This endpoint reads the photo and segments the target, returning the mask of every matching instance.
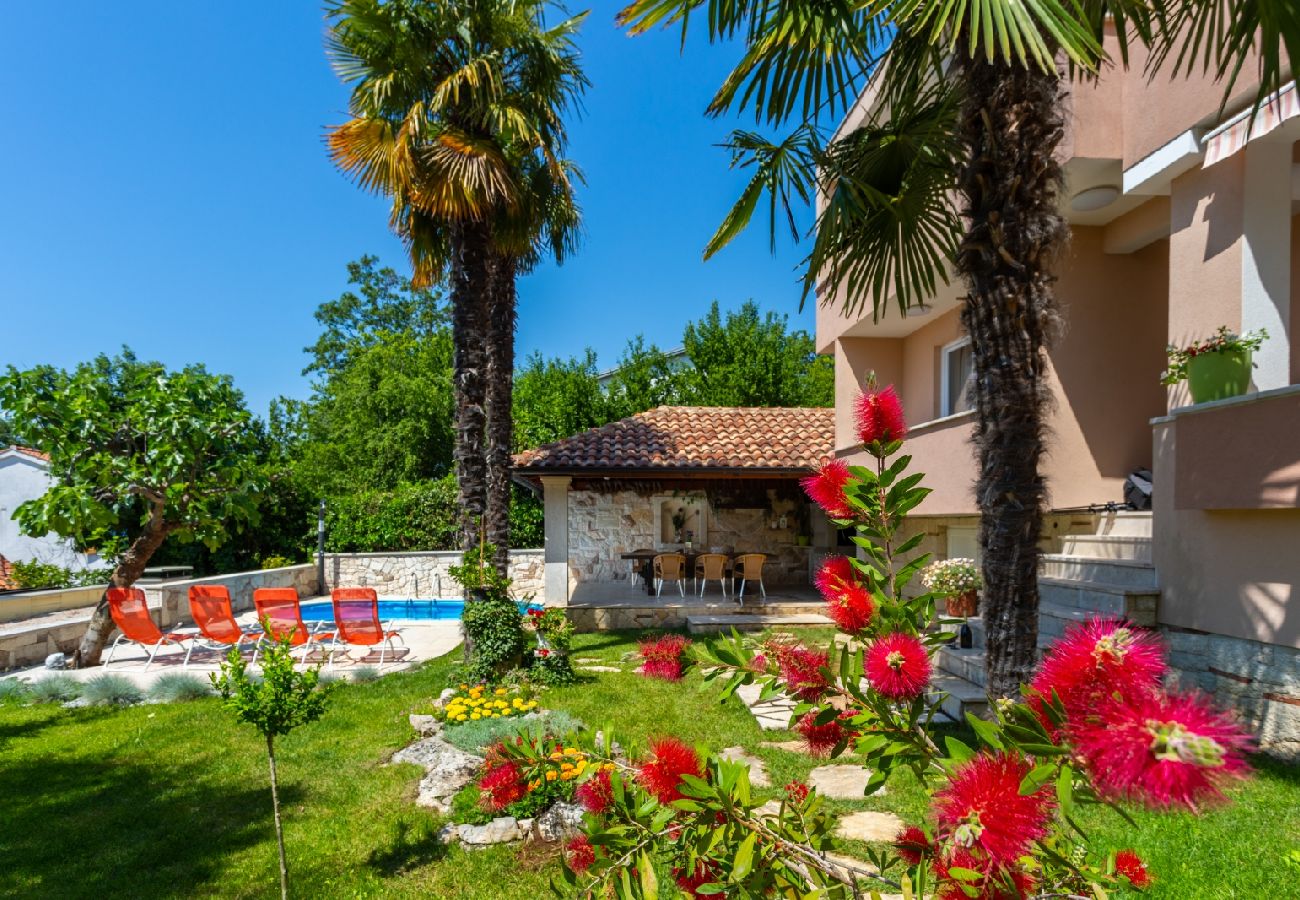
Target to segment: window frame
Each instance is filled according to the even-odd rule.
[[[940,379],[940,390],[939,419],[960,414],[952,408],[953,400],[950,389],[951,373],[951,358],[954,351],[970,346],[972,342],[970,336],[964,336],[941,347],[940,360],[941,364]]]

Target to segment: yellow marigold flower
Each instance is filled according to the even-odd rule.
[[[461,690],[467,690],[468,688],[468,684],[463,683],[459,686]]]
[[[462,722],[467,720],[467,714],[462,713],[456,716],[456,720]]]
[[[575,767],[571,763],[565,762],[561,764],[561,770],[567,771],[572,769]]]
[[[585,759],[581,759],[576,765],[575,770],[577,773],[581,773],[586,767],[587,763]]]
[[[497,688],[494,693],[498,696],[504,696],[509,692],[504,688]]]
[[[563,781],[568,781],[575,777],[576,772],[572,771],[566,771],[561,773],[559,777]]]
[[[547,781],[554,781],[557,776],[557,772],[554,770],[548,770],[545,775]]]
[[[471,714],[470,718],[473,720],[478,720],[482,718],[481,714],[476,711]]]
[[[568,747],[569,748],[564,748],[563,753],[566,756],[573,756],[578,754],[579,752],[576,748]]]
[[[563,758],[561,753],[557,752],[553,752],[548,757],[550,760],[557,761],[561,760]]]

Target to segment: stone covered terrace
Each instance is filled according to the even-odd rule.
[[[545,602],[550,606],[567,606],[578,628],[680,627],[689,617],[709,615],[813,615],[821,605],[810,585],[812,570],[836,543],[836,530],[805,497],[798,482],[832,452],[834,410],[799,408],[660,407],[515,456],[514,479],[545,498]],[[747,584],[743,608],[733,597],[723,598],[717,582],[710,582],[702,599],[688,576],[684,598],[676,585],[667,584],[657,599],[638,576],[636,563],[622,555],[636,550],[681,551],[765,554],[763,577],[768,596],[765,603],[756,583]]]

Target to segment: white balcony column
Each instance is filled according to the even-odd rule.
[[[1241,274],[1241,328],[1243,333],[1265,327],[1270,336],[1255,354],[1254,385],[1261,391],[1285,386],[1290,383],[1291,331],[1291,222],[1293,150],[1291,141],[1252,141],[1243,151],[1245,155]]]
[[[568,502],[571,477],[563,476],[542,476],[544,508],[544,601],[546,606],[567,606],[569,597],[569,547]]]

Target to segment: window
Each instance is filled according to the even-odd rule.
[[[973,377],[973,357],[970,339],[966,337],[943,347],[941,353],[940,417],[950,416],[971,409],[970,384]]]

